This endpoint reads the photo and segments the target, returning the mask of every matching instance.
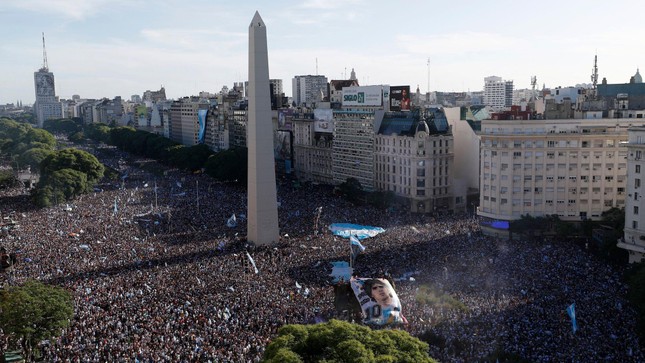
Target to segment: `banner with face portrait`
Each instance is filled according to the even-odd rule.
[[[350,283],[356,297],[361,307],[364,324],[385,325],[407,323],[401,312],[401,305],[398,297],[391,284],[387,279],[377,278],[358,278],[352,277]]]

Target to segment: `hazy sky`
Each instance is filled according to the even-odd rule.
[[[530,77],[536,75],[539,87],[571,86],[590,82],[594,54],[598,55],[599,81],[605,76],[609,83],[626,83],[639,66],[645,65],[645,22],[639,20],[645,12],[644,1],[537,1],[327,0],[240,0],[0,0],[0,104],[22,101],[27,105],[35,100],[33,74],[43,65],[41,32],[45,32],[49,68],[55,75],[57,95],[64,99],[78,93],[82,98],[126,97],[165,86],[168,98],[176,98],[204,91],[216,92],[236,81],[245,81],[248,73],[248,27],[256,10],[260,12],[268,30],[270,78],[282,79],[287,96],[291,96],[291,81],[294,75],[321,74],[330,79],[348,78],[353,67],[361,85],[380,84],[419,86],[421,91],[480,91],[485,77],[495,75],[514,82],[515,88],[530,88]]]

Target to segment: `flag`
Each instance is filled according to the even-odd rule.
[[[235,214],[233,214],[227,221],[227,226],[230,228],[236,227],[237,225]]]
[[[350,236],[350,241],[353,246],[356,246],[361,250],[359,251],[364,252],[365,248],[360,242],[358,238],[354,235]]]
[[[577,330],[578,329],[576,320],[575,303],[573,303],[566,309],[567,313],[571,319],[572,323],[572,328],[574,335]]]
[[[255,274],[258,274],[259,272],[253,259],[247,251],[246,254],[248,258],[254,269]]]
[[[118,211],[117,204],[117,200],[115,197],[114,206],[114,215],[116,215]]]

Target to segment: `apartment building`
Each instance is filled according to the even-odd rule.
[[[645,192],[645,127],[641,126],[633,127],[628,130],[627,157],[627,182],[626,191],[627,195],[625,203],[625,215],[624,238],[618,242],[618,247],[628,250],[630,263],[639,262],[643,261],[645,254],[645,198],[642,197]]]
[[[542,216],[556,214],[564,221],[579,221],[587,218],[599,220],[602,212],[613,207],[624,207],[626,195],[627,155],[627,130],[635,119],[568,119],[564,120],[483,120],[481,128],[480,169],[480,206],[477,214],[485,221],[497,220],[506,221],[517,219],[522,215]]]
[[[374,156],[375,160],[374,183],[376,190],[393,192],[398,196],[409,200],[411,211],[422,213],[454,210],[456,202],[463,211],[465,204],[465,198],[455,199],[452,187],[452,177],[454,157],[454,146],[453,137],[443,110],[439,108],[431,108],[423,111],[386,113],[375,137]]]
[[[203,100],[196,97],[184,97],[172,103],[170,110],[170,133],[171,139],[184,145],[189,146],[196,145],[199,141],[200,124],[198,114],[198,110],[207,110],[210,106],[207,100]]]
[[[333,180],[333,131],[334,127],[333,114],[333,110],[329,109],[316,109],[313,113],[297,114],[293,115],[292,121],[293,125],[294,159],[294,168],[297,178],[304,181],[310,181],[315,183],[328,184]]]
[[[295,76],[292,81],[293,102],[299,107],[305,105],[312,108],[314,104],[322,101],[329,96],[328,91],[328,81],[326,77],[321,75],[303,75],[301,76]]]
[[[499,77],[495,76],[485,77],[483,100],[484,105],[489,106],[495,111],[501,111],[508,107],[512,106],[513,98],[513,81],[506,81]]]

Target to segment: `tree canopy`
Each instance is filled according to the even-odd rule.
[[[15,345],[20,341],[22,352],[27,361],[33,360],[32,350],[40,341],[60,335],[62,329],[68,326],[73,316],[73,303],[70,293],[59,287],[45,285],[40,282],[32,280],[21,286],[12,286],[0,292],[0,325],[5,333],[9,336],[11,344]]]
[[[246,183],[248,175],[248,171],[247,167],[248,163],[248,148],[235,148],[232,149],[221,151],[211,156],[207,159],[204,167],[207,174],[216,179],[222,181],[235,181],[239,183]]]
[[[280,328],[278,336],[268,345],[263,359],[265,363],[328,362],[352,362],[425,363],[436,362],[428,354],[428,345],[404,331],[400,330],[373,330],[368,327],[332,319],[330,322],[312,325],[286,325]]]

